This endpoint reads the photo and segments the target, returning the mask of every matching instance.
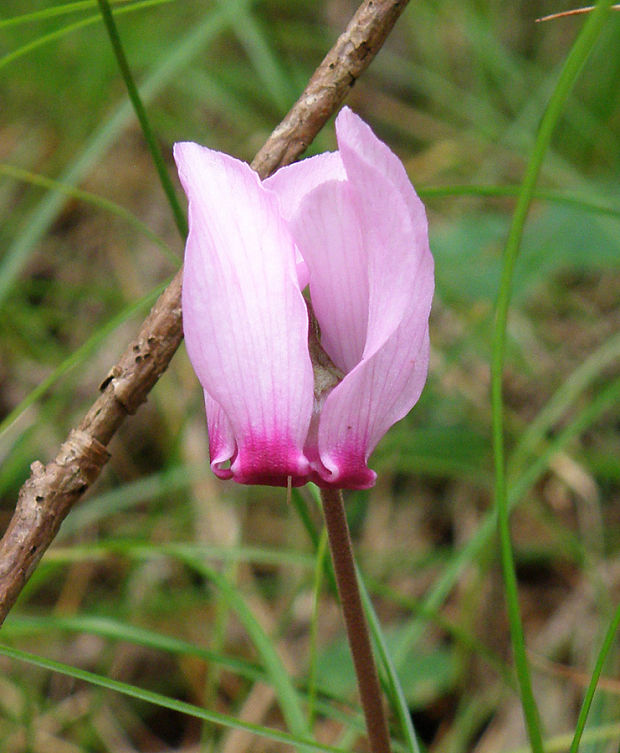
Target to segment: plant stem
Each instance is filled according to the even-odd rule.
[[[321,496],[331,552],[350,648],[353,659],[372,753],[390,753],[391,748],[387,721],[382,701],[381,691],[376,667],[372,651],[369,632],[363,609],[357,578],[350,535],[341,491],[321,489]]]
[[[120,38],[108,0],[98,0],[100,12],[104,23],[122,76],[125,82],[129,97],[132,104],[154,163],[163,189],[166,195],[174,217],[176,225],[183,240],[187,237],[188,230],[187,221],[177,198],[176,193],[155,135],[131,72]]]

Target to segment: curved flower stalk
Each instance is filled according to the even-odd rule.
[[[190,229],[186,250],[182,300],[185,338],[189,355],[205,393],[212,470],[221,478],[252,484],[301,485],[311,480],[324,488],[369,488],[377,476],[367,465],[368,457],[390,426],[405,416],[418,399],[426,379],[429,352],[428,319],[435,282],[424,208],[408,179],[402,163],[359,117],[345,107],[336,120],[338,152],[321,154],[286,167],[262,182],[246,163],[190,142],[175,144],[175,158],[189,202]],[[308,309],[302,291],[307,287],[320,333],[320,345],[309,329]]]

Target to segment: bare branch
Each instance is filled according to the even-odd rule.
[[[46,466],[37,461],[31,465],[32,474],[20,491],[14,515],[0,543],[0,626],[72,507],[96,479],[109,457],[106,447],[126,416],[135,413],[170,362],[182,339],[181,298],[182,273],[180,269],[144,321],[137,337],[128,347],[100,387],[102,393],[92,406],[77,429],[73,430],[53,461]],[[295,160],[307,147],[333,112],[337,109],[358,77],[371,62],[407,4],[407,0],[364,0],[345,31],[317,69],[300,98],[257,155],[251,166],[264,178],[281,166]]]

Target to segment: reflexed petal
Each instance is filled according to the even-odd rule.
[[[350,161],[348,156],[352,153],[362,157],[369,164],[376,168],[392,183],[406,203],[412,223],[415,248],[428,248],[428,234],[426,216],[424,205],[417,195],[401,160],[374,134],[372,130],[363,120],[347,107],[343,107],[335,122],[339,151],[346,168]]]
[[[392,161],[400,162],[358,117],[349,112],[346,123],[357,127],[357,139],[352,143],[361,150],[357,152],[350,143],[344,141],[342,124],[338,131],[341,142],[341,154],[354,199],[361,229],[368,251],[368,278],[369,282],[368,315],[368,330],[363,357],[368,358],[382,346],[400,324],[410,308],[413,289],[422,264],[433,263],[428,245],[427,224],[422,206],[422,217],[412,215],[409,206],[413,200],[419,202],[408,179],[405,187],[391,178],[396,169]],[[383,160],[377,159],[377,153]]]
[[[189,356],[204,389],[225,415],[229,425],[212,443],[218,469],[230,459],[232,478],[243,483],[286,484],[286,476],[294,476],[293,483],[303,483],[309,467],[302,450],[312,411],[313,381],[307,343],[307,312],[296,277],[294,244],[278,210],[276,195],[262,187],[257,175],[244,163],[225,155],[188,142],[175,146],[175,157],[189,202],[190,231],[186,248],[183,290],[184,331]],[[220,412],[214,411],[213,427],[225,426]],[[236,441],[236,452],[231,452],[231,435]]]

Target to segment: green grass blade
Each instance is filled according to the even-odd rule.
[[[281,115],[285,114],[297,97],[297,91],[292,85],[284,69],[266,40],[264,33],[250,9],[246,7],[234,12],[234,19],[231,18],[231,28],[251,61],[261,81],[265,91],[269,96]],[[228,0],[219,0],[220,6],[224,8],[228,6]]]
[[[551,459],[567,445],[573,439],[584,431],[598,419],[600,415],[610,408],[617,405],[620,400],[620,378],[617,378],[603,388],[593,399],[573,420],[569,425],[552,440],[540,454],[521,474],[509,489],[508,498],[508,503],[510,510],[522,498],[541,477],[548,467]]]
[[[126,696],[194,717],[213,724],[231,729],[239,729],[273,741],[291,745],[310,751],[322,751],[326,753],[348,753],[344,750],[334,747],[320,744],[312,740],[299,737],[288,733],[239,720],[234,717],[201,708],[189,703],[176,700],[155,692],[142,689],[138,687],[26,652],[4,645],[0,645],[0,654],[14,660],[28,663],[46,670],[59,673]]]
[[[598,682],[607,658],[612,647],[620,624],[620,606],[618,606],[605,634],[603,642],[596,661],[595,665],[580,711],[573,739],[570,748],[570,753],[578,753],[579,747],[583,734]]]
[[[96,525],[116,514],[129,510],[146,501],[151,502],[166,495],[172,495],[188,488],[205,477],[211,470],[202,462],[197,464],[173,466],[141,478],[84,500],[72,510],[71,514],[64,522],[56,537],[55,542],[61,542],[90,526]],[[58,545],[45,556],[55,555],[60,551]]]
[[[212,582],[240,620],[261,657],[267,674],[276,693],[284,717],[291,732],[302,739],[306,739],[310,736],[305,715],[299,700],[298,694],[273,644],[239,592],[228,579],[200,559],[188,556],[180,558]]]
[[[26,24],[73,13],[96,7],[97,0],[79,0],[76,2],[72,2],[20,15],[5,19],[0,19],[0,29]],[[118,5],[127,2],[127,0],[112,0],[112,5]]]
[[[130,304],[106,323],[100,325],[93,335],[76,350],[72,353],[45,379],[20,402],[0,423],[0,438],[24,412],[47,393],[65,374],[78,365],[85,362],[107,338],[114,331],[130,317],[152,305],[164,289],[167,284],[162,284],[138,300]]]
[[[582,737],[582,742],[590,744],[616,742],[615,746],[603,748],[605,750],[617,750],[620,739],[620,723],[615,722],[591,728],[585,731]],[[545,749],[546,753],[559,753],[569,750],[573,737],[572,733],[567,733],[545,739]],[[525,746],[506,751],[508,753],[530,753],[529,747]]]
[[[165,194],[170,205],[178,230],[183,240],[187,236],[188,229],[186,217],[178,201],[177,196],[155,135],[131,72],[108,0],[98,0],[100,10],[119,68],[127,89],[129,97],[137,117]]]
[[[226,656],[208,649],[201,648],[189,642],[104,616],[76,616],[28,617],[11,615],[4,624],[2,629],[5,636],[16,636],[46,634],[53,630],[86,633],[117,641],[123,641],[144,647],[181,656],[192,656],[210,663],[214,663],[248,679],[265,681],[265,674],[258,666],[248,661]]]
[[[318,644],[318,618],[323,577],[326,570],[326,562],[329,556],[327,531],[325,527],[320,537],[316,553],[316,560],[314,570],[313,595],[313,604],[310,633],[310,655],[308,677],[308,727],[313,728],[315,714],[317,662],[318,654],[317,648]]]
[[[321,534],[318,532],[311,515],[308,505],[305,500],[300,489],[293,487],[291,491],[291,502],[300,519],[309,538],[315,552],[318,548]],[[319,500],[318,493],[313,486],[308,486],[315,501]],[[336,588],[335,580],[332,585]]]
[[[501,278],[496,310],[491,371],[491,393],[493,424],[493,442],[495,465],[495,493],[506,598],[515,662],[520,688],[521,700],[529,738],[533,753],[543,753],[542,733],[539,712],[533,694],[519,605],[516,574],[510,534],[508,495],[505,471],[502,380],[505,355],[506,330],[515,266],[527,217],[540,170],[554,131],[573,86],[603,27],[611,1],[602,0],[588,19],[569,53],[542,119],[517,202],[504,253]]]
[[[425,607],[421,599],[414,599],[405,596],[382,584],[372,582],[372,592],[414,614],[423,616],[436,627],[450,636],[454,643],[464,648],[470,653],[474,653],[496,672],[506,686],[516,691],[516,685],[512,668],[492,649],[458,624],[447,619],[443,616],[440,610],[431,610]]]
[[[52,564],[65,563],[102,559],[110,554],[116,554],[138,560],[148,560],[160,557],[174,557],[184,562],[191,561],[191,567],[196,567],[206,559],[224,563],[242,562],[275,566],[294,566],[312,570],[314,559],[313,555],[300,553],[294,550],[268,549],[263,547],[241,546],[236,547],[185,543],[159,545],[138,540],[123,538],[118,539],[108,538],[104,541],[92,543],[87,546],[55,547],[48,551],[40,567],[45,567],[46,563]],[[102,495],[101,500],[108,499],[107,495]]]
[[[254,663],[246,660],[225,655],[177,638],[103,616],[86,615],[76,616],[17,616],[12,612],[2,627],[3,635],[10,639],[35,636],[49,636],[52,631],[87,633],[115,641],[122,641],[179,656],[192,656],[218,666],[249,680],[269,683],[264,670]],[[360,712],[354,718],[324,701],[315,700],[317,711],[326,717],[338,721],[347,726],[352,726],[362,735],[365,729],[363,719]],[[339,705],[345,702],[341,699],[337,698]],[[328,694],[325,689],[320,689],[322,693]]]
[[[167,244],[143,222],[131,212],[120,205],[110,200],[93,193],[60,182],[6,163],[0,163],[0,175],[4,175],[26,183],[62,193],[77,200],[84,202],[115,215],[124,220],[136,230],[150,240],[160,248],[167,259],[177,265],[180,260],[179,256],[173,252]]]
[[[418,187],[417,191],[421,199],[448,198],[457,196],[492,197],[518,197],[522,186],[492,185],[460,185]],[[620,207],[611,206],[602,200],[593,201],[587,197],[545,189],[535,189],[532,194],[532,198],[556,204],[564,205],[595,214],[612,217],[620,220]]]
[[[215,10],[206,14],[204,20],[171,45],[168,53],[147,77],[139,88],[143,103],[147,103],[172,81],[189,61],[229,23],[229,14],[221,10]],[[0,308],[4,303],[11,286],[25,264],[32,249],[41,239],[56,218],[64,203],[64,195],[51,191],[38,205],[27,220],[22,231],[5,252],[0,263]],[[122,130],[128,126],[133,116],[133,110],[129,102],[124,101],[110,117],[94,132],[85,148],[59,178],[60,182],[70,185],[78,183],[104,155]],[[252,0],[231,0],[231,5],[243,5]],[[95,19],[100,23],[100,15]]]
[[[388,694],[391,700],[392,709],[396,713],[405,742],[405,749],[410,753],[420,753],[420,748],[415,730],[412,723],[408,705],[397,671],[390,654],[376,613],[360,572],[357,567],[357,576],[363,605],[375,646],[386,678]]]
[[[426,614],[438,610],[448,596],[466,567],[475,560],[491,540],[496,531],[497,521],[497,508],[489,511],[476,532],[463,548],[454,556],[423,601],[421,607],[421,616],[412,622],[408,630],[404,632],[399,646],[393,653],[393,659],[398,670],[406,658],[407,654],[424,633],[427,620]],[[514,508],[546,471],[553,456],[565,448],[570,442],[593,424],[606,411],[617,404],[620,399],[620,377],[602,390],[591,403],[586,406],[545,448],[508,490],[508,504],[510,511]]]
[[[0,69],[11,63],[30,52],[66,35],[85,27],[101,22],[101,16],[97,14],[81,20],[74,22],[52,32],[43,35],[1,57],[0,58]],[[173,0],[138,0],[140,1],[114,10],[114,13],[120,14],[132,12],[156,5],[170,2]]]
[[[521,435],[509,459],[508,468],[509,477],[518,471],[528,459],[529,455],[536,452],[540,444],[551,428],[584,391],[603,371],[620,357],[620,334],[616,334],[607,341],[581,363],[548,401]]]

